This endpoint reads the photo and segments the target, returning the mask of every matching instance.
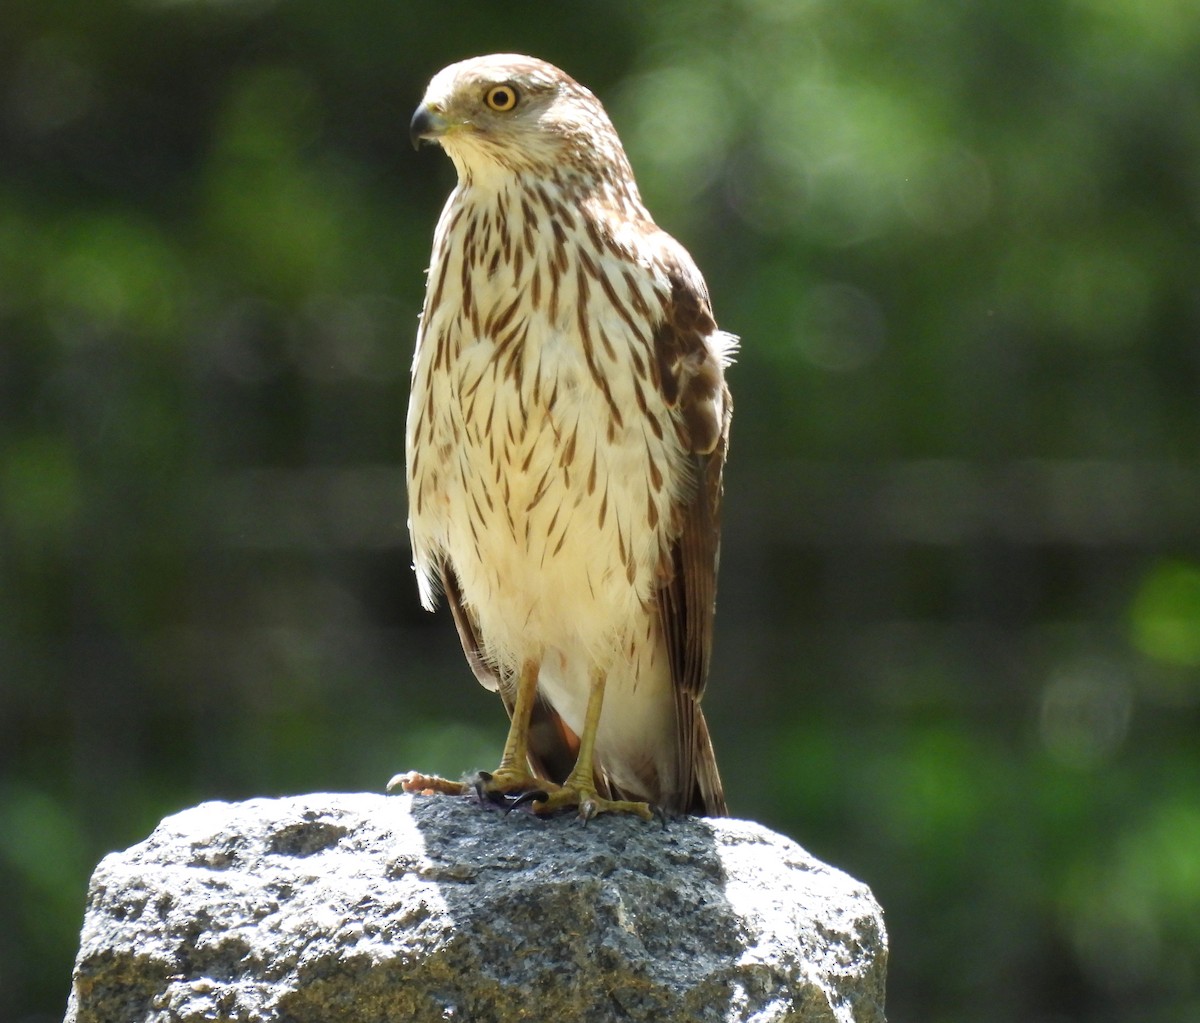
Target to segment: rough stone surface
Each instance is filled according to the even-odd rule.
[[[102,860],[92,877],[67,1023],[167,1023],[220,1020],[250,1023],[386,1023],[415,1020],[493,1020],[800,1021],[883,1022],[886,942],[881,910],[866,886],[816,860],[794,843],[756,824],[735,820],[674,819],[664,824],[602,816],[585,826],[571,816],[543,820],[518,811],[504,815],[459,798],[316,793],[302,797],[205,804],[165,819],[146,841]]]

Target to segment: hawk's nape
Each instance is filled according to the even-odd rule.
[[[709,671],[723,474],[731,409],[724,377],[736,340],[717,329],[704,281],[685,249],[657,227],[642,203],[622,146],[599,100],[560,70],[532,57],[504,54],[463,61],[436,74],[411,123],[412,141],[439,143],[455,164],[459,178],[437,225],[414,361],[406,438],[409,526],[422,601],[431,608],[440,590],[450,605],[468,659],[480,683],[499,692],[513,720],[499,767],[474,785],[489,798],[529,802],[538,813],[572,806],[585,817],[607,811],[725,813],[724,796],[700,702]],[[409,790],[463,791],[464,786],[415,774],[404,781]]]

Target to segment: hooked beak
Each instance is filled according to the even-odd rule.
[[[449,126],[448,120],[438,111],[423,103],[415,111],[410,124],[410,138],[415,149],[419,149],[422,142],[434,142],[443,135]]]

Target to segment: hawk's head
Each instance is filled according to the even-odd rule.
[[[599,167],[627,166],[621,145],[603,108],[593,94],[555,66],[533,57],[513,54],[498,54],[465,60],[445,68],[433,78],[410,124],[414,146],[426,140],[440,144],[455,163],[461,177],[485,177],[498,171],[547,170],[566,163],[583,170]]]

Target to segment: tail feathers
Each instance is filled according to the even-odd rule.
[[[692,773],[694,780],[690,804],[685,812],[707,816],[728,816],[728,809],[706,721],[700,709],[696,706],[693,722]]]
[[[665,794],[662,804],[666,810],[704,816],[726,816],[728,812],[723,789],[706,721],[695,696],[679,687],[676,691],[677,792]]]

